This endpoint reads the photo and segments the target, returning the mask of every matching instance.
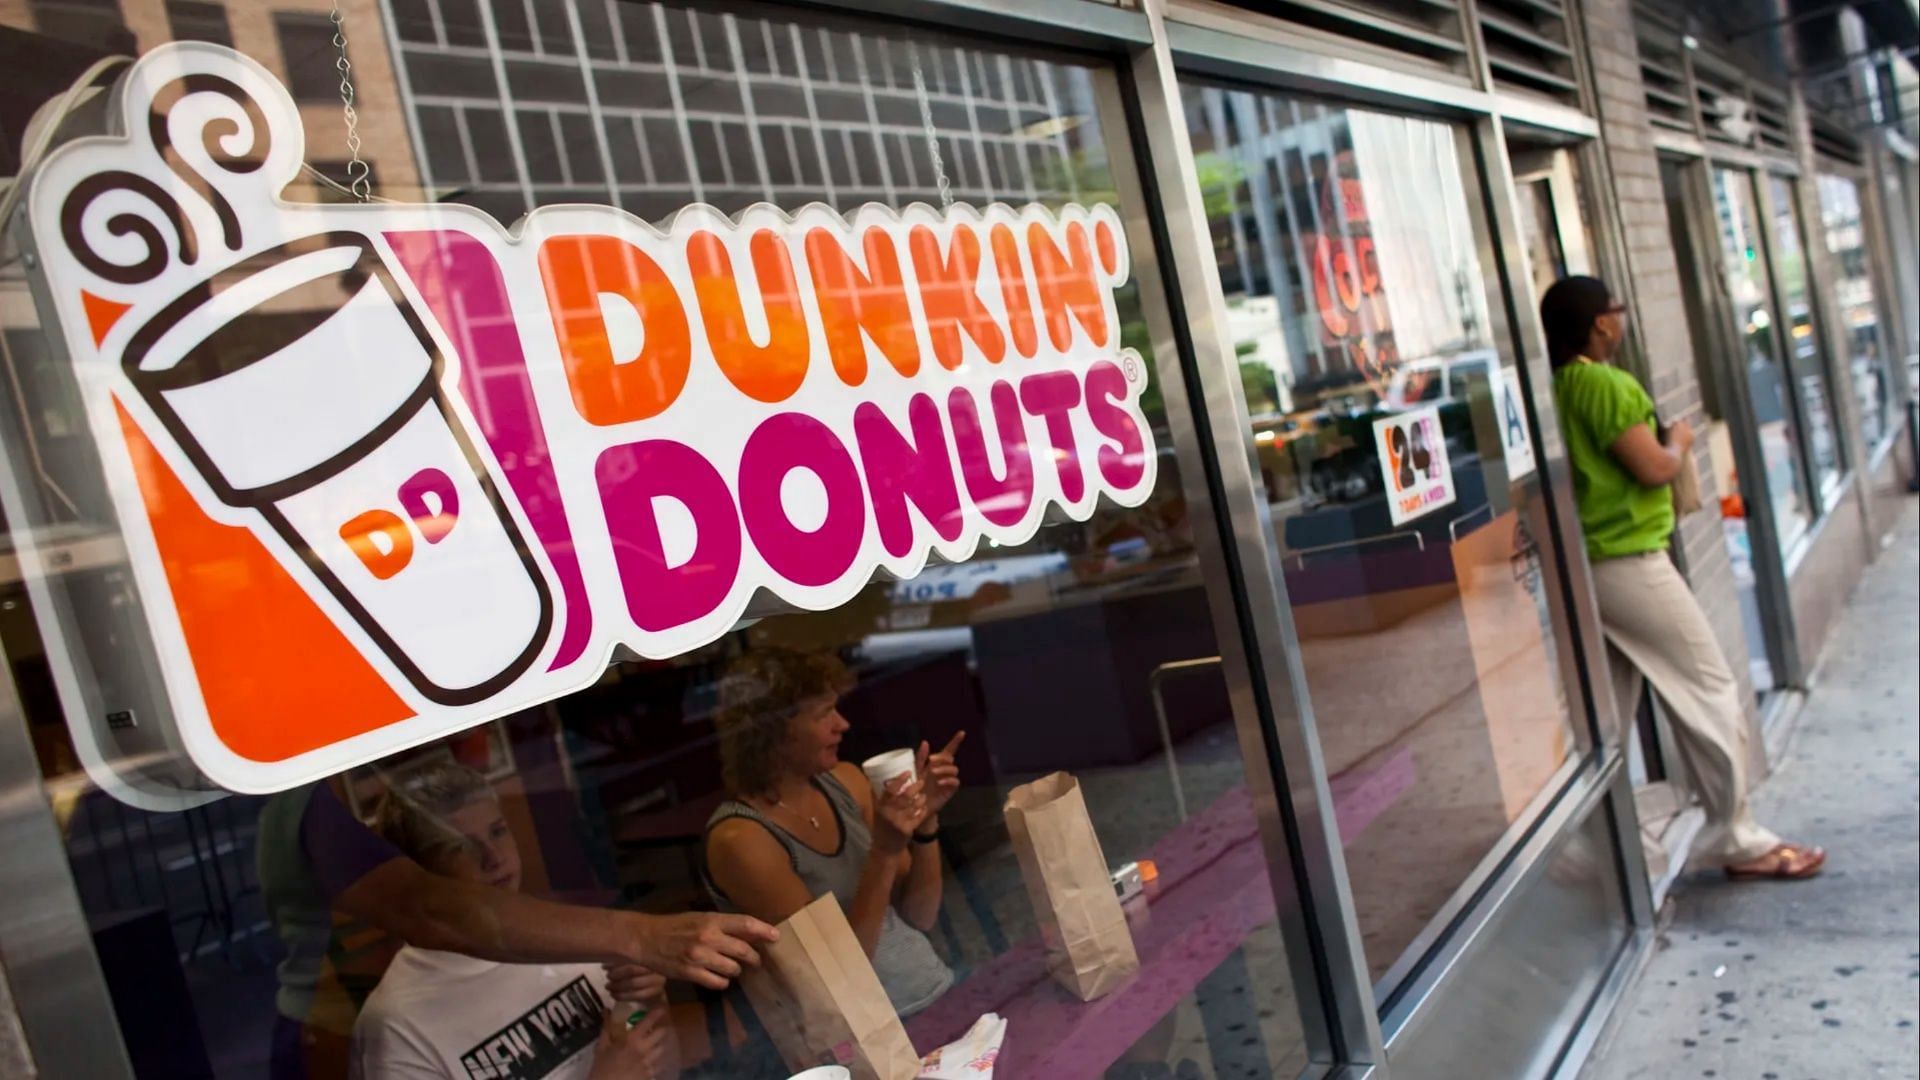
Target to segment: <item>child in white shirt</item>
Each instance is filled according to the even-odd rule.
[[[638,1004],[616,1004],[607,997],[600,965],[505,964],[408,945],[398,953],[354,1025],[351,1068],[354,1078],[420,1080],[648,1080],[673,1075],[663,978],[652,977]],[[382,803],[374,829],[433,873],[512,890],[521,888],[521,865],[517,845],[489,783],[475,771],[448,761],[398,779]],[[645,1019],[629,1028],[629,1019],[645,1008]]]

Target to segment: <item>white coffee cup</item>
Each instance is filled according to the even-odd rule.
[[[791,1077],[790,1080],[850,1080],[851,1074],[847,1068],[837,1065],[829,1065],[812,1068]]]
[[[877,755],[866,760],[862,765],[862,769],[872,785],[876,794],[884,794],[886,788],[894,780],[903,775],[911,780],[915,775],[915,752],[911,749],[898,749]]]

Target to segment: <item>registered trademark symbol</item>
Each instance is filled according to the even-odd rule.
[[[1142,374],[1140,362],[1137,357],[1129,355],[1123,358],[1122,365],[1124,376],[1129,383],[1140,382]]]

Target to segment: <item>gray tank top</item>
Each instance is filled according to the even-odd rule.
[[[837,853],[821,854],[747,804],[729,799],[717,807],[705,827],[708,833],[721,822],[734,818],[748,818],[765,828],[787,851],[793,870],[814,897],[831,892],[844,909],[850,909],[872,841],[871,834],[854,796],[830,772],[815,775],[812,782],[826,797],[839,824],[841,840]],[[927,1007],[951,986],[955,978],[924,934],[901,919],[891,905],[886,910],[872,962],[880,982],[897,1012],[905,1018]],[[704,883],[715,904],[724,912],[739,911],[708,876]]]

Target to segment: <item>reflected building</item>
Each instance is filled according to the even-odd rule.
[[[1333,110],[1208,87],[1187,93],[1185,105],[1209,217],[1214,221],[1222,285],[1232,312],[1279,298],[1281,343],[1235,334],[1240,356],[1273,362],[1284,386],[1310,398],[1329,388],[1346,388],[1361,377],[1379,394],[1402,365],[1441,372],[1448,361],[1476,349],[1487,328],[1484,302],[1476,298],[1482,276],[1473,239],[1464,229],[1450,228],[1450,207],[1466,198],[1457,167],[1459,149],[1451,130],[1362,110]]]
[[[706,202],[730,213],[761,200],[790,209],[818,200],[845,210],[871,200],[887,204],[1088,199],[1107,189],[1105,154],[1075,133],[1094,113],[1089,73],[1041,60],[809,25],[706,11],[696,6],[592,0],[574,5],[554,0],[388,0],[395,58],[411,126],[419,135],[421,181],[434,198],[471,203],[510,223],[534,206],[565,202],[612,204],[657,223],[689,203]]]
[[[19,9],[0,16],[0,25],[33,33],[38,50],[53,44],[72,48],[75,55],[48,63],[46,71],[12,72],[9,78],[30,80],[42,101],[60,92],[92,59],[116,54],[134,56],[170,41],[204,41],[232,47],[263,65],[291,92],[301,111],[309,165],[339,185],[349,184],[349,148],[331,0],[27,0]],[[363,158],[379,193],[390,198],[418,198],[419,190],[410,130],[402,116],[379,0],[341,0],[341,9]],[[293,200],[346,198],[344,194],[307,175],[286,193]]]

